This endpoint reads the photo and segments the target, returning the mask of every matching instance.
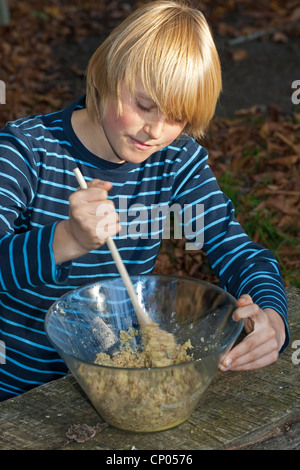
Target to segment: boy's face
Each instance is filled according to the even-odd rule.
[[[121,90],[122,114],[118,113],[116,100],[112,98],[108,100],[106,111],[102,120],[101,150],[105,152],[105,158],[111,161],[116,161],[116,157],[127,162],[136,163],[140,163],[147,159],[151,154],[164,148],[179,136],[187,122],[170,122],[166,120],[164,116],[153,101],[147,94],[141,84],[138,83],[133,96],[124,85]]]

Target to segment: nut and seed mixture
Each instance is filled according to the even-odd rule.
[[[81,364],[78,370],[77,379],[104,420],[117,428],[139,432],[151,432],[170,428],[186,420],[196,405],[205,387],[205,381],[192,361],[194,357],[187,352],[193,347],[189,341],[182,345],[177,345],[173,336],[169,333],[163,331],[155,324],[141,328],[142,343],[143,347],[137,350],[132,345],[138,332],[132,329],[121,333],[121,344],[120,353],[112,357],[104,353],[98,353],[94,363],[110,367],[97,368],[86,364]],[[160,367],[173,365],[175,367]],[[181,363],[186,363],[182,368]]]
[[[192,349],[191,341],[188,341],[182,345],[177,345],[174,335],[159,328],[156,323],[152,323],[141,328],[140,333],[142,340],[142,348],[139,350],[134,349],[131,344],[134,340],[134,337],[138,335],[137,330],[129,329],[128,332],[121,331],[120,336],[121,343],[120,348],[120,353],[112,357],[105,353],[99,353],[96,358],[95,363],[103,365],[119,367],[144,367],[148,368],[153,367],[162,367],[181,363],[193,360],[193,356],[187,353],[187,349]]]

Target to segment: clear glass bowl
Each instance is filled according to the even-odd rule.
[[[45,326],[47,336],[98,412],[106,422],[120,429],[138,432],[152,432],[171,428],[183,422],[190,416],[218,369],[218,363],[237,338],[243,327],[243,322],[235,322],[232,317],[236,301],[231,295],[216,286],[199,280],[183,277],[163,275],[132,276],[131,278],[140,303],[151,319],[163,329],[173,334],[178,344],[183,344],[189,340],[194,348],[189,351],[194,355],[191,361],[163,367],[144,368],[124,368],[99,365],[94,363],[97,354],[101,352],[113,354],[120,349],[120,331],[139,330],[138,322],[131,302],[121,278],[108,279],[81,287],[64,295],[53,304],[46,315]],[[135,338],[135,347],[139,346],[139,334]]]

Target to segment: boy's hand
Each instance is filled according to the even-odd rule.
[[[266,366],[277,360],[279,352],[285,340],[285,326],[282,318],[275,310],[268,308],[263,310],[254,303],[249,295],[242,295],[237,302],[238,307],[233,315],[233,319],[237,321],[243,318],[245,319],[245,329],[247,336],[226,355],[219,367],[223,371],[232,370],[237,371],[254,369]]]
[[[119,232],[118,216],[112,201],[108,200],[108,192],[113,185],[109,182],[104,182],[96,179],[88,183],[88,189],[79,190],[71,194],[69,201],[69,219],[63,221],[58,224],[55,231],[53,243],[53,248],[56,264],[79,257],[93,250],[97,249],[106,242],[107,239]]]

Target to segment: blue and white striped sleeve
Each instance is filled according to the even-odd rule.
[[[15,289],[22,289],[49,283],[59,282],[65,275],[65,270],[56,267],[52,249],[52,242],[56,224],[40,227],[28,227],[24,216],[24,225],[19,223],[17,230],[15,222],[21,219],[25,213],[28,214],[37,189],[38,180],[37,165],[31,152],[29,143],[25,137],[10,126],[7,126],[0,131],[0,262],[0,290],[11,291]]]
[[[236,219],[233,204],[221,190],[208,164],[208,152],[200,146],[194,145],[192,153],[189,149],[188,165],[182,167],[181,174],[174,188],[175,200],[187,213],[191,204],[195,207],[191,217],[187,220],[183,219],[185,228],[193,223],[193,229],[189,231],[195,244],[205,252],[222,288],[229,291],[235,298],[239,298],[242,294],[249,294],[255,303],[263,309],[272,308],[282,316],[286,326],[286,341],[282,351],[287,347],[289,340],[287,317],[287,300],[283,281],[277,260],[269,250],[253,242],[245,232]]]

